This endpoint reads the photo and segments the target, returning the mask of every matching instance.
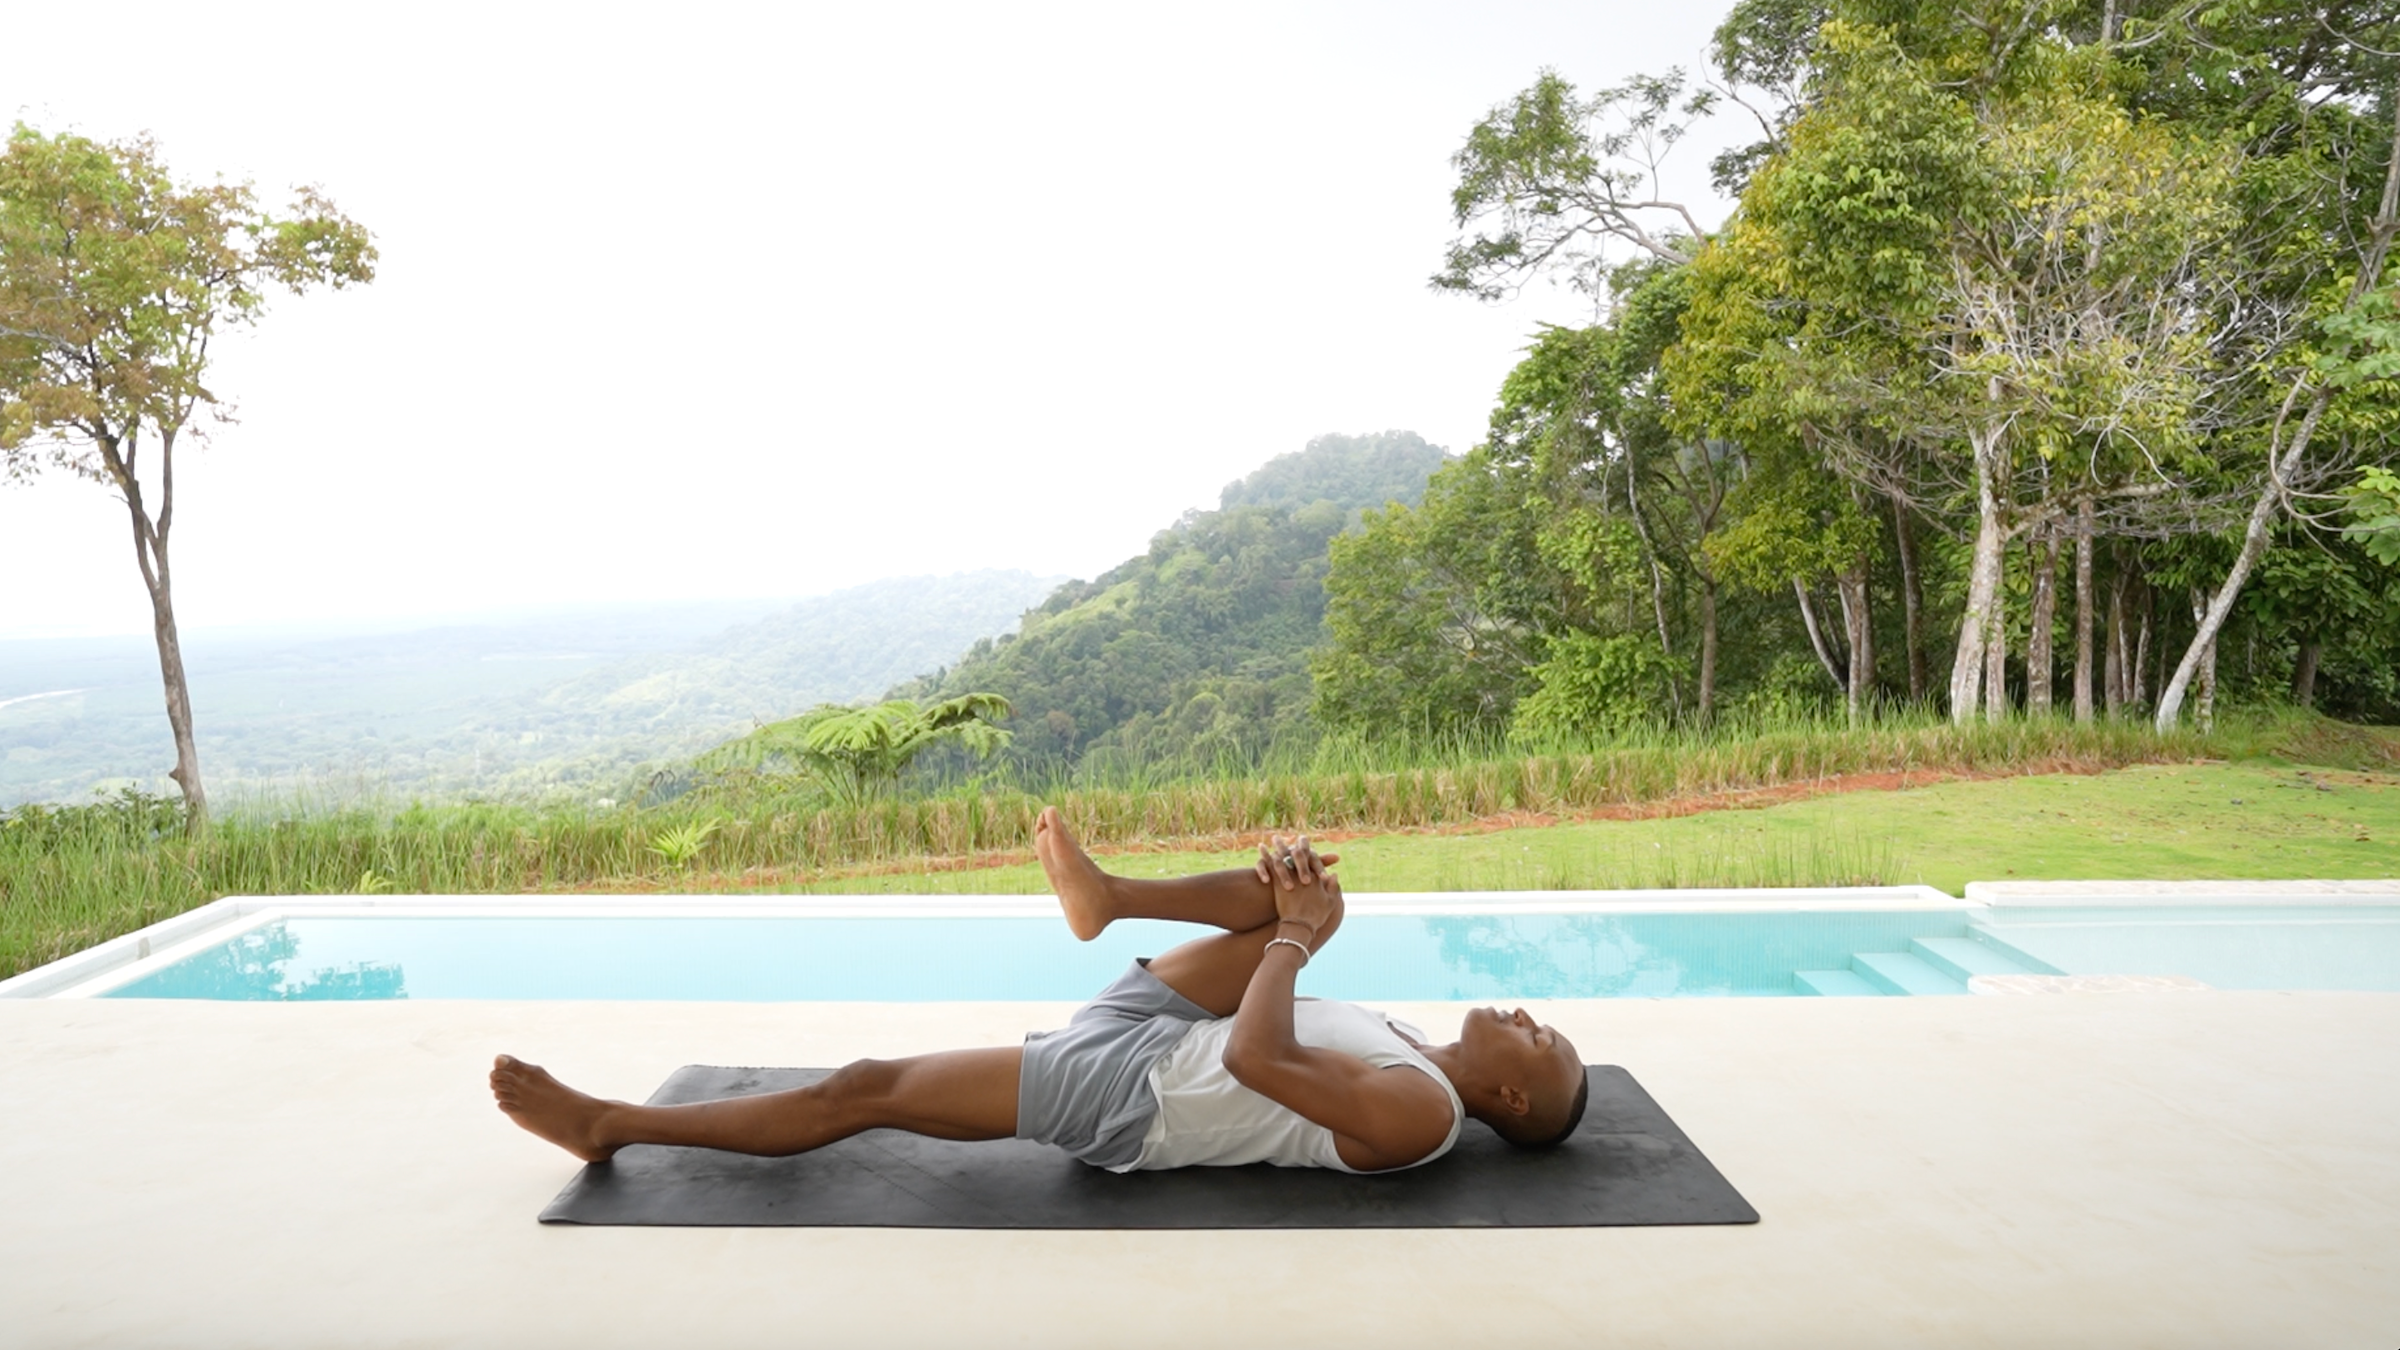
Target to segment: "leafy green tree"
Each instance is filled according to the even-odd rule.
[[[1543,71],[1534,84],[1493,110],[1471,130],[1465,146],[1452,157],[1459,178],[1451,198],[1456,226],[1475,231],[1452,243],[1432,285],[1486,299],[1501,299],[1535,276],[1559,271],[1596,293],[1606,284],[1606,244],[1624,242],[1667,262],[1685,262],[1705,232],[1688,206],[1658,198],[1658,174],[1665,157],[1715,102],[1712,92],[1690,89],[1681,71],[1635,80],[1585,97],[1554,71]]]
[[[2360,471],[2358,479],[2347,495],[2350,521],[2344,528],[2344,536],[2361,546],[2374,561],[2387,567],[2400,567],[2400,475],[2387,468],[2371,466]]]
[[[2389,464],[2400,430],[2400,293],[2381,282],[2394,208],[2375,205],[2400,96],[2400,18],[2275,0],[2139,9],[2106,0],[1742,0],[1717,33],[1713,89],[1669,71],[1586,97],[1549,72],[1470,130],[1451,204],[1461,230],[1433,284],[1491,299],[1545,274],[1607,296],[1609,317],[1593,329],[1544,333],[1505,383],[1483,460],[1499,509],[1454,535],[1399,516],[1330,583],[1366,622],[1318,670],[1356,691],[1401,668],[1420,689],[1445,658],[1430,596],[1471,614],[1497,578],[1466,569],[1438,587],[1426,565],[1464,540],[1531,536],[1541,566],[1512,570],[1545,599],[1516,607],[1516,636],[1545,656],[1571,635],[1616,639],[1645,598],[1664,659],[1690,639],[1692,601],[1730,583],[1743,604],[1788,582],[1801,625],[1743,630],[1741,646],[1802,635],[1858,715],[1877,683],[1877,590],[1896,561],[1912,699],[1927,696],[1926,629],[1936,610],[1957,615],[1948,704],[1954,718],[2006,716],[2016,648],[2030,711],[2052,703],[2065,545],[2073,552],[2074,708],[2091,717],[2101,571],[2108,579],[2108,704],[2174,717],[2190,679],[2216,689],[2219,629],[2238,612],[2243,650],[2234,685],[2255,691],[2280,650],[2297,663],[2382,631],[2374,594],[2323,538],[2276,524],[2326,500],[2336,467]],[[1761,134],[1712,166],[1740,207],[1714,234],[1655,191],[1658,162],[1698,119],[1739,106]],[[2269,555],[2277,578],[2317,577],[2324,611],[2291,594],[2236,610],[2243,581]],[[1639,250],[1651,280],[1629,288],[1605,258],[1611,246]],[[1818,622],[1812,591],[1831,583],[1841,629]],[[1743,663],[1756,679],[1792,669],[1786,651]],[[2185,656],[2159,688],[2150,676],[2171,641]],[[1672,311],[1663,350],[1640,335]]]
[[[13,480],[53,467],[111,488],[129,511],[136,561],[148,594],[177,762],[170,775],[181,787],[191,827],[204,826],[207,808],[175,615],[170,545],[175,521],[176,451],[184,441],[201,435],[221,404],[208,379],[211,346],[219,333],[255,323],[272,293],[369,282],[376,256],[369,234],[311,189],[301,189],[287,215],[260,210],[250,185],[181,183],[170,174],[148,139],[109,144],[70,134],[50,136],[20,124],[0,157],[0,465]]]
[[[1560,626],[1564,580],[1539,547],[1537,517],[1524,509],[1526,470],[1480,449],[1436,473],[1419,507],[1394,506],[1366,516],[1362,531],[1333,540],[1326,587],[1325,642],[1310,656],[1316,720],[1328,728],[1366,735],[1438,735],[1503,728],[1541,652],[1544,634]]]
[[[2291,650],[2290,697],[2302,707],[2316,706],[2321,677],[2329,671],[2344,683],[2356,683],[2360,666],[2390,666],[2394,635],[2400,631],[2400,614],[2394,613],[2390,597],[2400,579],[2400,547],[2393,548],[2391,562],[2382,562],[2357,537],[2302,537],[2306,532],[2296,525],[2264,555],[2245,593],[2240,618],[2252,636]],[[2215,573],[2222,576],[2223,558],[2215,558]],[[2200,680],[2208,681],[2213,673],[2204,667]]]
[[[1715,710],[1719,663],[1718,574],[1706,543],[1724,522],[1728,498],[1745,465],[1737,443],[1686,431],[1660,363],[1677,338],[1690,293],[1687,267],[1641,258],[1618,269],[1610,280],[1611,306],[1605,322],[1583,331],[1553,330],[1542,337],[1503,384],[1492,445],[1523,445],[1551,513],[1541,533],[1545,546],[1588,595],[1582,627],[1590,628],[1629,581],[1646,590],[1661,658],[1677,668],[1695,671],[1690,715],[1705,723]],[[1686,714],[1678,681],[1666,684],[1671,712]],[[1697,662],[1679,660],[1679,650],[1695,649]]]
[[[1530,738],[1607,736],[1646,723],[1663,721],[1662,711],[1669,702],[1669,688],[1681,674],[1679,661],[1662,653],[1654,644],[1634,635],[1601,636],[1570,632],[1551,641],[1546,658],[1530,671],[1533,688],[1515,707],[1511,731]]]

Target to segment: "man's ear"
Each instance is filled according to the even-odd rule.
[[[1528,1095],[1514,1086],[1503,1086],[1497,1091],[1501,1106],[1512,1115],[1522,1117],[1530,1113],[1531,1101]]]

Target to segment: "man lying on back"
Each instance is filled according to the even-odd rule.
[[[512,1055],[499,1055],[489,1081],[499,1107],[524,1128],[590,1162],[635,1143],[699,1146],[772,1157],[801,1153],[876,1127],[953,1140],[1031,1139],[1056,1145],[1085,1162],[1117,1171],[1260,1162],[1368,1173],[1420,1166],[1449,1151],[1470,1116],[1517,1145],[1544,1146],[1564,1140],[1581,1120],[1587,1091],[1581,1058],[1566,1038],[1522,1011],[1471,1010],[1453,1043],[1427,1045],[1413,1028],[1348,1002],[1295,998],[1297,972],[1336,934],[1344,915],[1340,884],[1305,840],[1269,840],[1255,868],[1153,881],[1103,873],[1049,807],[1036,824],[1036,850],[1074,936],[1089,941],[1119,918],[1179,920],[1223,929],[1136,963],[1058,1031],[1031,1034],[1020,1047],[951,1050],[890,1061],[855,1060],[814,1085],[782,1092],[681,1106],[642,1106],[590,1097]]]

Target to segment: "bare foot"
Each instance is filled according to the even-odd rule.
[[[569,1088],[540,1067],[504,1054],[497,1056],[489,1083],[499,1107],[523,1128],[589,1163],[610,1158],[620,1145],[600,1143],[599,1125],[610,1104]]]
[[[1056,807],[1044,807],[1035,827],[1034,847],[1051,887],[1059,899],[1070,931],[1080,940],[1089,941],[1099,936],[1113,919],[1108,876],[1096,866],[1074,838]]]

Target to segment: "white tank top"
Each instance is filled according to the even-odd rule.
[[[1224,1051],[1235,1024],[1231,1017],[1200,1022],[1152,1068],[1149,1080],[1160,1104],[1136,1160],[1112,1170],[1163,1169],[1202,1165],[1234,1166],[1263,1161],[1280,1166],[1305,1166],[1357,1172],[1339,1159],[1333,1131],[1240,1084],[1223,1066]],[[1374,1011],[1338,1001],[1298,998],[1293,1009],[1296,1038],[1301,1044],[1348,1053],[1383,1071],[1403,1064],[1429,1075],[1449,1098],[1454,1117],[1441,1145],[1408,1167],[1421,1165],[1445,1154],[1458,1140],[1465,1116],[1463,1103],[1449,1080],[1393,1027],[1419,1033]]]

